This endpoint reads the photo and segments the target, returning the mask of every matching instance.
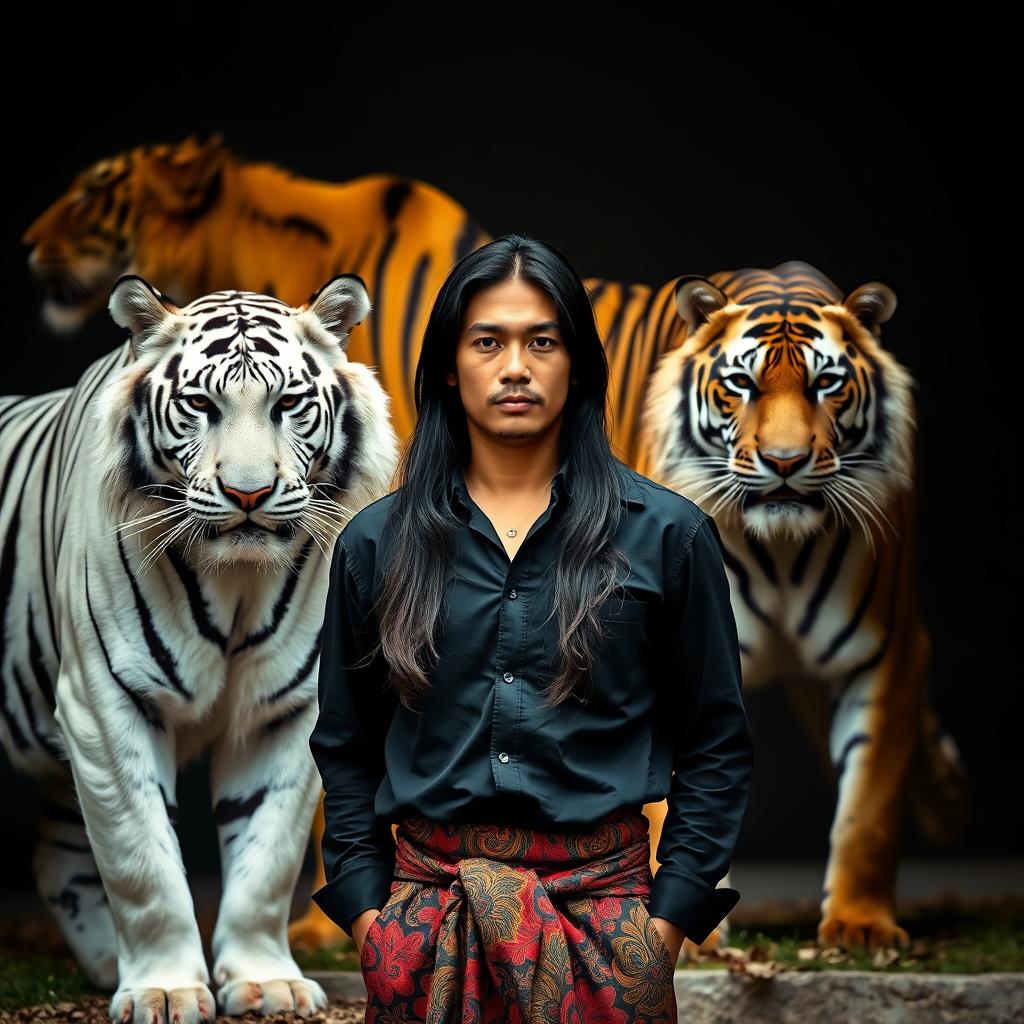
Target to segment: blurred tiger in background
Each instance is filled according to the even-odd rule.
[[[204,143],[193,136],[178,144],[143,145],[99,161],[76,176],[69,189],[31,224],[24,235],[32,271],[45,288],[43,319],[55,332],[76,332],[93,312],[103,308],[114,282],[123,274],[138,274],[180,304],[214,291],[235,289],[255,291],[300,306],[326,280],[345,272],[359,275],[374,298],[373,312],[354,331],[348,347],[350,360],[375,366],[384,390],[395,397],[393,425],[403,439],[411,434],[416,412],[405,383],[412,380],[420,338],[434,297],[454,261],[491,239],[456,201],[425,182],[390,174],[374,174],[340,183],[306,179],[271,164],[243,162],[227,148],[218,133]]]
[[[821,938],[841,944],[858,937],[861,918],[871,941],[906,935],[892,920],[892,887],[902,785],[908,771],[914,810],[925,837],[940,846],[963,829],[964,783],[958,752],[924,700],[928,641],[920,620],[914,579],[913,406],[910,375],[878,343],[879,328],[896,306],[891,290],[875,282],[844,298],[833,283],[808,265],[793,261],[772,270],[678,276],[659,286],[586,278],[610,366],[609,415],[612,446],[623,461],[702,504],[721,524],[744,651],[744,677],[750,686],[780,680],[794,700],[839,788]],[[403,443],[415,424],[414,376],[423,329],[433,297],[454,261],[491,239],[456,201],[423,182],[377,174],[342,184],[302,180],[272,165],[241,163],[216,138],[204,143],[140,147],[92,166],[26,232],[32,267],[48,288],[44,316],[56,328],[73,331],[101,301],[104,284],[130,268],[181,300],[215,287],[258,290],[295,303],[331,274],[352,271],[369,281],[375,309],[352,333],[349,358],[373,366],[392,401],[392,424]],[[288,932],[295,946],[319,947],[338,941],[341,932],[315,905]],[[666,803],[644,808],[651,821],[652,871]],[[318,887],[323,884],[321,805],[314,827]],[[727,922],[703,944],[709,948],[725,940]],[[893,527],[892,535],[875,536],[878,517]],[[709,342],[710,318],[724,330]],[[746,371],[733,368],[741,351]],[[872,789],[879,771],[887,783]]]

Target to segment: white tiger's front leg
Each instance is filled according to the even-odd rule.
[[[211,784],[224,878],[223,895],[212,943],[218,1004],[222,1014],[235,1015],[253,1010],[266,1014],[292,1010],[304,1015],[327,1007],[327,997],[318,983],[303,977],[288,947],[287,928],[291,900],[307,846],[321,783],[307,743],[318,711],[315,693],[307,697],[305,710],[291,718],[283,708],[280,717],[256,728],[253,735],[237,745],[225,736],[216,742],[211,760]]]
[[[87,834],[110,905],[118,939],[118,987],[110,1003],[110,1018],[120,1024],[159,1024],[197,1024],[214,1019],[214,1002],[208,986],[209,977],[178,842],[167,809],[174,799],[176,773],[174,733],[154,706],[135,693],[135,701],[122,690],[125,679],[105,679],[106,692],[78,666],[64,663],[58,680],[56,718],[62,729]],[[91,675],[108,671],[105,666],[89,664]]]

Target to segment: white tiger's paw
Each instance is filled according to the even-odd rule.
[[[263,1014],[293,1011],[301,1015],[308,1015],[328,1007],[328,999],[321,986],[311,979],[302,977],[295,979],[281,979],[257,982],[241,980],[230,981],[217,990],[217,1001],[220,1012],[225,1015],[236,1016],[253,1011]]]
[[[216,1015],[214,998],[209,988],[204,983],[168,990],[157,988],[119,989],[112,998],[109,1014],[112,1024],[202,1024],[214,1021]]]

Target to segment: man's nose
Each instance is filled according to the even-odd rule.
[[[244,491],[222,484],[221,485],[224,494],[237,504],[242,510],[249,512],[257,508],[274,489],[272,485],[253,491]]]

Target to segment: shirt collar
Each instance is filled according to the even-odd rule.
[[[569,496],[568,489],[572,476],[572,464],[570,456],[566,456],[561,463],[552,483],[552,487],[556,489],[560,500],[567,500]],[[454,498],[462,504],[465,509],[469,510],[469,498],[462,466],[457,463],[455,468],[454,479]],[[641,507],[645,506],[644,495],[632,473],[626,473],[627,479],[627,492],[624,500],[627,504]]]

